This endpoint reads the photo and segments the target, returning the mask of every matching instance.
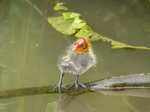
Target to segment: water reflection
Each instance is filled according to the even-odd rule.
[[[55,103],[55,101],[51,103],[48,103],[48,104],[46,108],[46,112],[51,112],[50,109],[51,111],[53,107],[53,110],[60,112],[92,112],[93,110],[90,106],[84,99],[76,97],[79,95],[70,95],[62,94],[61,93],[60,98],[57,103],[56,101]]]
[[[99,92],[104,94],[107,95],[119,95],[128,96],[141,97],[150,98],[150,89],[126,89],[128,90],[114,91],[99,91]]]
[[[36,110],[36,112],[85,112],[100,112],[98,111],[107,112],[125,112],[129,111],[134,112],[149,112],[150,106],[150,90],[142,89],[133,90],[135,89],[131,90],[117,91],[106,91],[94,92],[83,94],[49,94],[35,95],[18,97],[12,98],[8,98],[0,99],[0,111],[5,112],[13,112],[20,111],[24,112],[28,111],[32,111]]]
[[[126,101],[126,105],[134,112],[149,112],[150,110],[150,99],[138,97],[127,97]]]
[[[131,110],[134,112],[137,112],[136,109],[139,112],[148,112],[148,111],[150,108],[149,104],[150,100],[150,90],[143,89],[139,89],[137,90],[133,90],[115,91],[99,91],[101,92],[100,93],[87,93],[89,94],[79,95],[80,94],[73,95],[61,94],[60,97],[56,103],[56,101],[49,103],[48,104],[46,108],[47,111],[45,112],[52,112],[49,110],[57,110],[57,112],[99,112],[99,110],[103,111],[107,111],[111,110],[111,112],[121,111],[124,112]],[[143,105],[144,102],[144,108],[138,105]],[[101,93],[103,93],[103,94],[100,94]]]

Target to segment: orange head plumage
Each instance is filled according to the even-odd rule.
[[[76,42],[75,41],[73,51],[76,51],[78,53],[87,52],[88,53],[91,49],[92,45],[91,44],[86,37],[81,37],[83,38],[78,38]]]

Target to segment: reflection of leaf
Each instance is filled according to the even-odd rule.
[[[48,103],[48,104],[46,108],[46,112],[59,112],[58,109],[57,104],[58,106],[57,102],[51,102],[53,103]]]
[[[64,3],[59,3],[53,8],[58,11],[63,11],[62,16],[56,17],[50,17],[48,18],[48,22],[57,30],[66,35],[72,35],[76,37],[86,37],[90,40],[93,41],[100,40],[100,39],[104,41],[105,42],[110,42],[112,46],[112,48],[120,48],[137,49],[143,49],[150,50],[150,48],[146,47],[133,46],[122,43],[114,40],[107,37],[103,36],[102,35],[95,32],[90,28],[84,20],[80,19],[81,14],[72,12],[65,12],[70,10],[66,7],[62,5],[64,5]]]
[[[5,103],[0,103],[0,112],[4,112],[8,109],[8,105]]]

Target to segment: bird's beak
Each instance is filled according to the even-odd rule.
[[[78,45],[76,44],[72,50],[75,51],[79,50],[78,49]]]

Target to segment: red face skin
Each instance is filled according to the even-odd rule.
[[[80,38],[74,43],[74,47],[73,50],[77,52],[85,52],[85,51],[87,47],[87,43],[85,39],[84,38]]]

